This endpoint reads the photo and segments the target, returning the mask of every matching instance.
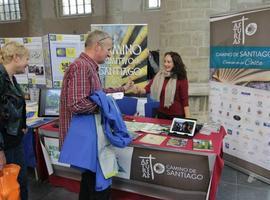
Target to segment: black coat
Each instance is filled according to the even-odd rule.
[[[12,84],[6,71],[4,67],[0,63],[0,150],[7,149],[14,147],[20,144],[23,134],[22,129],[26,127],[26,106],[25,102],[24,95],[17,82],[15,77],[13,77],[13,81],[14,85]]]

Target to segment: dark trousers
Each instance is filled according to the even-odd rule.
[[[160,119],[164,119],[173,120],[173,118],[184,118],[184,115],[168,115],[164,113],[157,111],[156,116],[156,117]]]
[[[25,161],[24,155],[24,151],[22,143],[19,146],[5,150],[5,155],[7,163],[7,164],[11,164],[11,163],[19,165],[21,167],[18,178],[18,181],[20,185],[20,192],[21,200],[26,200],[28,199],[28,195],[27,178],[27,167]]]
[[[79,200],[109,200],[110,198],[110,194],[111,190],[112,189],[108,188],[102,191],[95,191],[96,174],[90,171],[85,171],[87,172],[83,172],[81,176],[80,191],[79,196]]]

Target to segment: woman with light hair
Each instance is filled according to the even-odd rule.
[[[14,75],[24,73],[26,68],[28,64],[29,56],[29,52],[27,48],[17,42],[12,41],[5,44],[0,50],[0,171],[7,164],[13,163],[18,165],[21,167],[20,172],[18,177],[18,181],[20,185],[20,192],[21,200],[28,200],[27,181],[26,173],[27,167],[24,158],[24,151],[22,141],[23,135],[27,132],[26,123],[26,107],[25,102],[24,95],[18,84]]]

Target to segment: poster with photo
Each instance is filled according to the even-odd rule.
[[[141,87],[145,86],[147,82],[147,68],[148,50],[147,46],[148,26],[145,24],[91,24],[91,31],[96,30],[101,30],[109,33],[113,40],[113,44],[112,55],[104,64],[100,66],[100,75],[103,86],[108,87],[118,87],[124,84],[129,80],[133,80],[135,84]]]
[[[81,46],[80,35],[74,35],[54,34],[48,34],[43,40],[44,44],[43,48],[49,48],[47,52],[45,54],[45,68],[49,68],[50,69],[46,69],[46,76],[51,74],[51,79],[50,77],[51,83],[46,84],[48,85],[57,88],[61,87],[64,73],[67,68],[74,60],[74,59],[78,57],[81,52]]]
[[[49,160],[47,161],[51,162],[48,164],[52,164],[61,166],[70,167],[70,165],[58,162],[60,154],[59,147],[59,140],[57,138],[49,137],[44,137],[44,144],[47,154],[48,152]]]
[[[270,9],[266,8],[232,14],[224,14],[223,16],[211,17],[210,22],[210,79],[209,114],[210,120],[217,122],[223,125],[227,131],[227,135],[224,140],[224,151],[229,161],[239,166],[263,177],[270,179],[270,122],[269,124],[270,116],[270,52],[270,33],[267,19],[270,15]]]
[[[26,73],[21,74],[17,74],[15,75],[16,79],[19,84],[24,84],[24,85],[28,84],[28,71],[26,67],[25,72]],[[7,43],[11,41],[15,41],[21,44],[25,44],[23,42],[23,38],[0,38],[0,47],[4,46]]]
[[[28,74],[28,78],[30,86],[36,85],[39,86],[44,86],[46,83],[45,72],[44,61],[42,43],[42,38],[40,37],[26,37],[22,39],[26,48],[27,47],[29,51],[29,57]]]

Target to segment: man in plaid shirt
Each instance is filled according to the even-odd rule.
[[[89,100],[89,95],[95,91],[102,89],[102,88],[98,72],[99,65],[105,62],[106,58],[111,56],[112,42],[112,38],[105,32],[96,30],[89,33],[85,43],[85,51],[69,66],[64,75],[60,101],[60,140],[60,146],[62,146],[64,140],[73,114],[89,114],[98,112],[98,108],[96,104]],[[81,183],[80,187],[79,200],[85,200],[94,199],[103,200],[110,198],[110,188],[99,192],[95,191],[95,172],[87,171],[82,173]],[[103,89],[106,93],[117,92],[124,92],[134,86],[133,81],[129,81],[126,85],[118,88],[113,88]]]

